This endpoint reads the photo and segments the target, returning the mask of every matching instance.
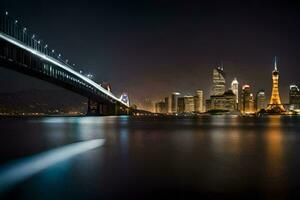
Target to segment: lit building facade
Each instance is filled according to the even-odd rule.
[[[231,89],[236,96],[236,103],[238,106],[239,100],[239,84],[236,78],[235,77],[231,84]]]
[[[299,110],[300,108],[300,91],[297,85],[290,85],[289,90],[289,98],[290,110]]]
[[[269,105],[267,107],[267,111],[272,112],[278,113],[285,112],[285,110],[281,102],[280,96],[279,93],[279,73],[277,65],[277,60],[275,56],[274,66],[274,70],[272,72],[272,94],[271,96]]]
[[[206,112],[212,109],[210,108],[212,107],[211,104],[211,99],[207,99],[206,101],[205,99],[205,110]]]
[[[178,107],[177,112],[180,113],[180,114],[185,112],[185,106],[184,97],[178,97],[178,102],[177,100],[178,104]]]
[[[184,96],[184,112],[187,113],[191,113],[195,111],[194,98],[194,96]]]
[[[212,91],[211,95],[222,95],[224,94],[226,89],[225,72],[223,71],[223,67],[218,67],[213,69],[213,82]]]
[[[170,97],[165,97],[165,105],[166,103],[165,108],[166,106],[165,110],[166,108],[166,113],[171,113],[171,108]]]
[[[249,104],[249,109],[248,113],[254,113],[255,111],[255,99],[253,93],[250,93]]]
[[[204,112],[203,103],[204,105],[203,99],[204,101],[203,92],[202,90],[197,90],[196,93],[196,97],[195,95],[194,101],[195,109],[194,107],[195,112],[199,112],[198,113]]]
[[[166,113],[166,106],[165,102],[161,101],[156,103],[155,104],[155,113]]]
[[[210,102],[206,102],[210,104],[210,109],[208,110],[222,110],[232,112],[236,110],[236,96],[233,92],[232,90],[228,90],[222,95],[212,95],[210,99]]]
[[[173,92],[171,98],[171,112],[173,113],[177,113],[178,103],[178,98],[180,94],[181,93],[175,92]]]
[[[241,112],[245,114],[249,113],[253,113],[255,111],[254,108],[254,99],[253,94],[252,94],[250,89],[250,85],[243,85],[242,89],[241,100]]]
[[[265,91],[263,90],[261,90],[257,92],[256,97],[256,110],[257,112],[263,109],[265,109],[266,105],[266,100]]]

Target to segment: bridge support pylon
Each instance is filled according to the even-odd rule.
[[[113,103],[109,102],[98,102],[89,98],[88,101],[87,116],[108,116],[125,115],[129,115],[130,113],[130,109],[122,105],[118,102]]]
[[[88,102],[87,115],[90,116],[99,116],[100,114],[100,106],[98,102],[94,101],[89,98],[88,97]]]

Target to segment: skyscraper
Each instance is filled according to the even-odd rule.
[[[236,104],[238,105],[239,94],[238,89],[239,84],[236,78],[235,77],[231,84],[231,89],[236,96]]]
[[[220,110],[232,112],[236,110],[236,96],[233,92],[232,90],[225,91],[223,95],[212,95],[210,99],[210,106],[209,110]]]
[[[177,92],[173,92],[171,98],[171,112],[173,113],[177,113],[178,103],[178,96],[181,94]]]
[[[290,85],[289,94],[289,98],[290,110],[300,109],[300,91],[297,85]]]
[[[279,72],[277,66],[277,59],[275,56],[274,63],[274,69],[272,73],[272,94],[270,100],[270,102],[267,108],[267,110],[272,112],[279,113],[284,112],[285,110],[281,102],[279,92]]]
[[[251,102],[254,101],[253,95],[250,91],[250,85],[243,85],[242,89],[241,102],[241,112],[246,114],[247,113],[251,113],[252,111],[252,107],[254,107],[254,103]]]
[[[210,95],[222,95],[224,94],[226,89],[225,72],[223,71],[223,67],[218,67],[213,69],[213,79],[212,94]]]
[[[203,106],[203,91],[201,90],[197,90],[196,93],[195,99],[194,97],[195,103],[194,102],[195,106],[195,111],[201,113],[199,112],[203,112],[204,111]]]
[[[300,104],[300,91],[297,85],[290,85],[289,96],[289,104]]]
[[[255,101],[253,93],[250,93],[249,104],[249,108],[248,113],[254,113],[255,111]]]
[[[166,113],[170,113],[171,111],[170,97],[165,97],[165,105],[166,103],[165,107]]]
[[[177,99],[178,105],[177,112],[180,114],[185,112],[185,106],[184,97],[178,97],[178,101]]]
[[[186,113],[190,113],[195,111],[194,108],[195,108],[194,101],[194,96],[190,96],[186,95],[188,96],[184,96],[184,112]]]
[[[266,100],[265,91],[263,90],[261,90],[257,92],[256,97],[256,111],[260,111],[261,109],[265,109],[265,103],[266,105],[265,100]]]
[[[155,103],[155,113],[165,113],[165,102],[164,101],[160,101],[160,102]]]

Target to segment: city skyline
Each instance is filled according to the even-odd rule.
[[[299,72],[297,58],[298,40],[296,36],[299,30],[295,28],[299,20],[293,15],[296,11],[297,6],[286,3],[274,2],[270,8],[267,3],[254,2],[245,4],[233,3],[226,5],[222,3],[172,3],[168,1],[160,3],[156,2],[134,4],[134,8],[126,4],[120,13],[120,7],[125,5],[99,2],[92,2],[84,6],[88,12],[82,9],[82,2],[73,3],[71,7],[67,2],[61,2],[61,8],[56,9],[45,1],[34,3],[37,1],[28,1],[18,8],[14,7],[15,1],[1,1],[1,8],[8,10],[10,14],[51,44],[54,48],[62,51],[63,55],[71,59],[77,64],[87,66],[83,70],[93,73],[96,82],[110,82],[114,92],[119,93],[128,92],[132,103],[142,103],[146,99],[154,101],[164,94],[179,90],[192,94],[199,86],[204,85],[204,97],[209,94],[210,83],[205,79],[216,62],[222,62],[225,70],[229,75],[228,80],[233,80],[234,76],[239,77],[240,86],[246,83],[255,86],[254,91],[264,87],[268,99],[271,93],[271,86],[266,78],[272,66],[271,60],[274,55],[278,55],[282,70],[281,77],[281,93],[284,104],[288,101],[288,90],[291,80],[295,80],[295,84],[299,84],[296,76]],[[35,80],[1,69],[3,76],[1,83],[11,84],[11,90],[16,90],[32,88],[53,88],[53,86],[43,83],[37,85]],[[5,78],[12,74],[19,80],[13,82]],[[29,13],[25,10],[33,5],[38,8]],[[41,9],[43,14],[38,19],[34,17]],[[73,44],[80,36],[80,46]],[[152,17],[154,13],[158,14],[160,21]],[[83,13],[73,20],[74,13]],[[95,25],[90,33],[88,25]],[[215,32],[216,36],[208,35],[208,32]],[[66,33],[73,36],[69,38],[65,37]],[[156,92],[149,92],[153,87]],[[246,12],[246,7],[249,6],[250,10]],[[55,28],[60,31],[49,31]],[[270,26],[263,27],[263,23]],[[239,16],[240,20],[234,17]],[[101,8],[101,12],[96,8]],[[259,68],[260,73],[256,73]],[[5,92],[5,88],[0,88]]]
[[[286,113],[299,112],[300,103],[300,91],[297,85],[293,84],[290,84],[289,89],[289,94],[288,103],[282,103],[281,99],[279,85],[280,87],[279,66],[276,55],[273,60],[272,83],[272,95],[267,100],[264,87],[255,92],[252,88],[252,85],[246,84],[240,86],[236,76],[232,81],[229,88],[225,84],[229,81],[225,79],[227,75],[222,64],[213,68],[212,71],[212,86],[210,89],[210,95],[203,97],[203,87],[199,87],[193,95],[187,94],[184,92],[173,92],[171,96],[167,96],[162,100],[155,103],[152,112],[164,114],[198,114],[206,112],[211,113],[216,113],[225,112],[233,114],[251,114],[264,112],[282,114]],[[168,105],[172,105],[170,110]],[[198,95],[199,91],[202,95]],[[201,109],[199,109],[199,105],[201,105]]]
[[[0,199],[28,199],[32,200],[75,199],[107,200],[136,199],[292,199],[300,195],[299,153],[300,149],[300,50],[300,3],[278,0],[269,1],[257,0],[246,1],[230,0],[223,1],[217,0],[202,1],[196,0],[87,0],[0,0],[0,124],[1,130],[0,155]]]

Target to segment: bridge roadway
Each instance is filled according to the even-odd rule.
[[[113,94],[95,82],[74,69],[65,62],[58,58],[54,52],[47,49],[48,45],[43,44],[32,36],[25,32],[26,28],[22,28],[16,25],[13,20],[6,16],[1,16],[0,21],[0,66],[3,67],[20,72],[27,75],[44,80],[77,93],[88,98],[88,109],[87,113],[90,115],[117,115],[130,114],[130,110],[128,97],[126,98],[122,97],[118,98]]]

